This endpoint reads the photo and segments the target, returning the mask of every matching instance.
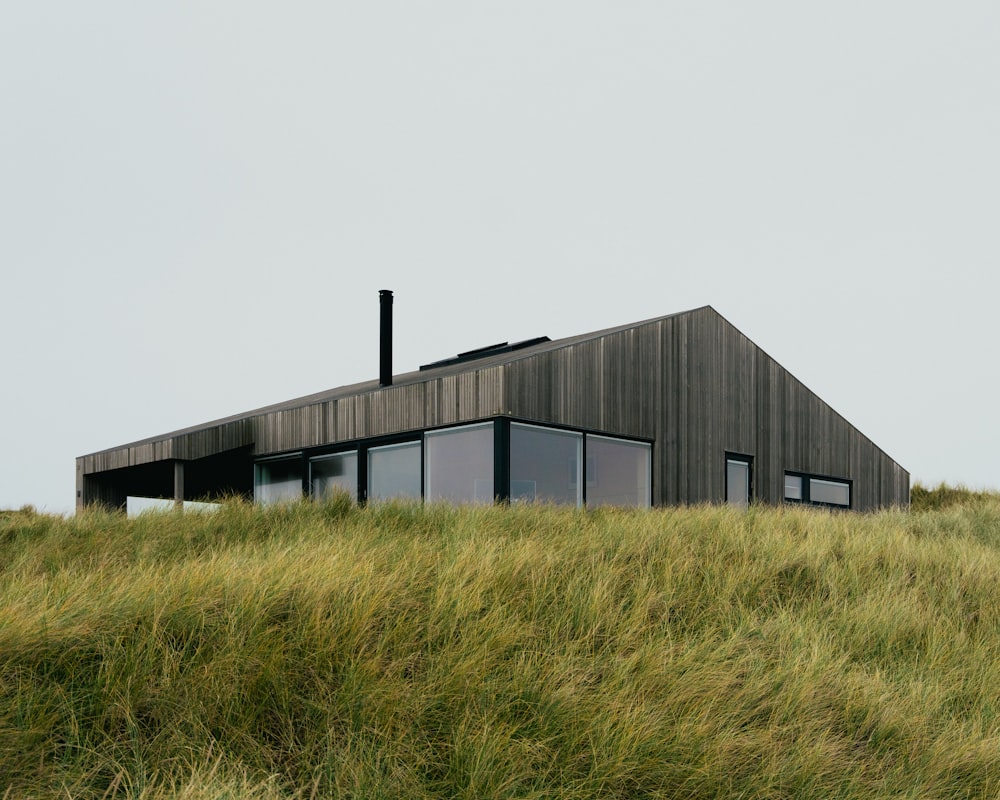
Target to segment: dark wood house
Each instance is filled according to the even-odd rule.
[[[658,505],[762,501],[805,503],[864,511],[909,503],[909,473],[709,306],[556,341],[543,338],[473,350],[402,375],[391,375],[391,293],[382,291],[383,350],[380,379],[331,390],[80,457],[77,464],[77,507],[97,503],[124,508],[128,496],[199,500],[237,492],[267,502],[344,488],[361,501],[398,496],[455,502],[544,501],[578,504]]]

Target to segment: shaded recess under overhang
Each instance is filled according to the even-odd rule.
[[[185,500],[212,500],[230,496],[253,497],[253,447],[247,446],[191,460],[170,459],[92,473],[83,475],[82,500],[84,505],[95,504],[124,509],[128,496]]]

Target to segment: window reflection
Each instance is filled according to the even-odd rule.
[[[494,427],[492,423],[428,432],[425,436],[424,449],[425,469],[425,498],[431,501],[442,500],[458,503],[492,503],[494,499]]]
[[[842,506],[850,506],[850,485],[842,482],[818,479],[810,479],[810,501],[814,503],[821,503]]]
[[[356,496],[358,478],[357,474],[358,456],[356,451],[347,452],[317,457],[310,460],[310,481],[312,497],[320,498],[334,491],[339,490],[349,493],[352,498]]]
[[[540,501],[576,505],[582,505],[582,447],[583,437],[581,433],[551,429],[517,423],[512,423],[510,433],[510,496],[512,501]]]
[[[372,500],[394,498],[421,498],[421,442],[408,442],[372,448],[368,451],[368,498]]]
[[[255,466],[254,498],[256,502],[264,504],[297,500],[302,496],[302,459],[295,457],[259,462]]]
[[[586,502],[588,506],[614,505],[648,507],[651,503],[651,482],[650,478],[651,446],[645,443],[587,434],[586,439]]]

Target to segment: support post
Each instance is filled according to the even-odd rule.
[[[503,504],[510,503],[510,419],[501,417],[494,420],[494,498],[496,502]]]
[[[184,498],[184,462],[177,459],[174,463],[174,508],[179,510],[183,508]]]

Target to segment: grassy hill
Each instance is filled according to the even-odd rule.
[[[0,513],[0,797],[129,798],[660,798],[994,798],[1000,791],[1000,500],[989,495],[934,511],[834,514],[797,508],[710,508],[588,512],[528,507],[474,509],[387,505],[358,510],[343,500],[278,508],[228,504],[217,514],[147,515],[134,520],[94,512],[66,520],[25,512]]]

